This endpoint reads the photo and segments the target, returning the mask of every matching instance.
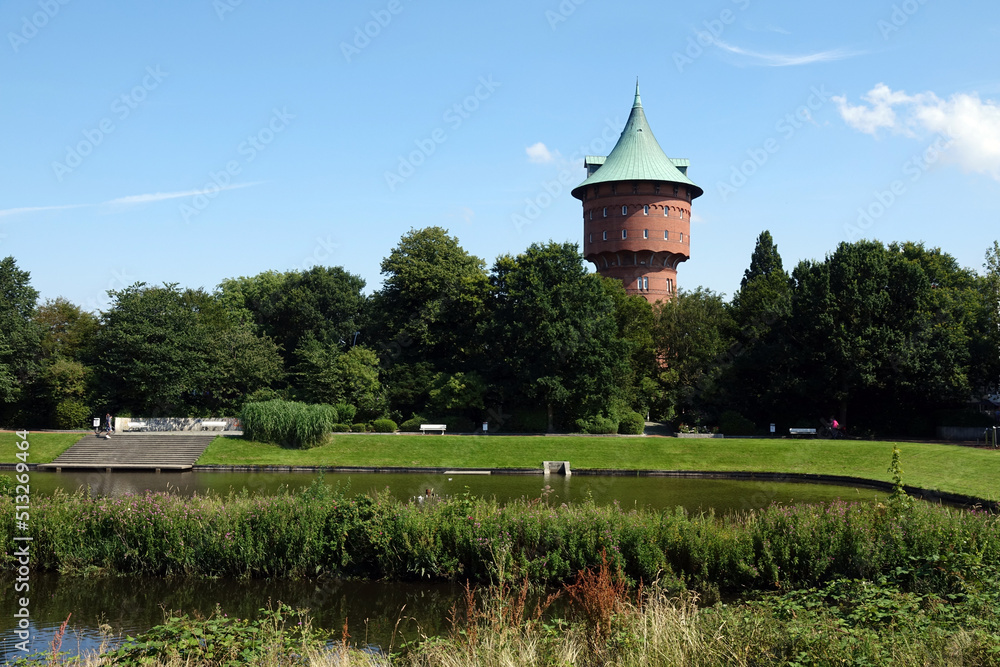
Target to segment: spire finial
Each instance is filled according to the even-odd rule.
[[[642,106],[640,97],[638,76],[636,82],[636,86],[635,97],[633,107],[640,107]]]

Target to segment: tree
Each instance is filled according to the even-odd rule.
[[[721,295],[699,287],[693,291],[680,290],[674,298],[667,302],[660,302],[654,309],[654,340],[659,353],[661,367],[659,378],[664,390],[663,400],[658,407],[659,416],[670,418],[675,415],[682,421],[703,423],[715,417],[717,412],[718,394],[717,379],[730,360],[729,352],[733,343],[733,322]]]
[[[431,227],[407,232],[381,264],[381,273],[385,278],[381,289],[373,295],[371,325],[364,339],[375,343],[381,354],[392,407],[403,417],[420,409],[427,398],[428,385],[423,383],[438,373],[452,374],[473,371],[481,362],[482,338],[480,334],[489,286],[483,260],[468,253],[442,227]]]
[[[486,347],[492,383],[501,403],[524,404],[532,400],[546,407],[549,431],[554,429],[556,413],[567,420],[623,410],[622,384],[627,375],[628,346],[621,339],[615,316],[615,304],[600,275],[587,273],[577,245],[551,242],[544,245],[534,244],[517,257],[501,256],[494,265],[491,277],[493,290]]]
[[[245,323],[234,323],[214,298],[201,290],[180,290],[175,283],[153,288],[139,283],[122,290],[109,292],[112,302],[111,308],[102,314],[103,323],[97,337],[97,370],[100,398],[108,404],[106,409],[150,416],[187,416],[191,414],[206,414],[220,410],[232,413],[241,405],[244,396],[266,387],[275,379],[281,377],[281,362],[273,343],[256,335]]]
[[[361,345],[354,346],[342,353],[338,346],[325,346],[314,339],[310,339],[298,347],[297,354],[299,361],[294,370],[299,397],[306,402],[330,404],[347,403],[357,407],[359,418],[368,420],[380,417],[386,412],[386,399],[379,375],[379,360],[375,352]]]
[[[17,403],[36,379],[39,369],[41,330],[33,318],[39,293],[30,284],[30,273],[19,269],[13,257],[9,256],[0,261],[0,417],[4,423],[8,423],[18,411]]]

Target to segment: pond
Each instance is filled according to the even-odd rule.
[[[460,586],[445,583],[170,580],[136,577],[87,579],[32,573],[30,597],[35,650],[46,650],[59,625],[72,613],[63,649],[74,653],[99,647],[102,623],[116,635],[139,633],[163,621],[164,608],[208,615],[219,605],[225,613],[243,618],[278,600],[296,607],[309,607],[320,627],[341,628],[347,618],[353,641],[385,647],[398,646],[402,637],[438,634],[452,605],[462,595]],[[495,497],[503,502],[550,492],[550,502],[580,502],[589,498],[600,504],[617,502],[622,508],[645,507],[660,511],[682,506],[690,512],[711,511],[721,514],[761,508],[774,503],[788,504],[867,500],[887,495],[873,490],[817,484],[658,477],[627,477],[511,475],[379,474],[324,474],[324,483],[347,489],[352,494],[385,489],[402,501],[432,490],[437,495],[470,494]],[[248,473],[214,472],[166,473],[32,472],[31,485],[33,494],[50,494],[59,489],[69,492],[88,487],[95,493],[108,496],[159,490],[183,495],[236,492],[273,493],[284,487],[294,490],[311,484],[318,476],[313,473]],[[0,651],[5,661],[18,655],[13,650],[16,597],[13,580],[0,578]]]

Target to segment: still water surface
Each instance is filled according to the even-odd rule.
[[[318,626],[339,629],[347,618],[353,641],[386,647],[399,645],[401,639],[438,634],[461,590],[457,585],[444,583],[323,582],[204,580],[192,581],[134,577],[87,579],[32,573],[30,599],[35,650],[46,650],[58,626],[72,613],[64,649],[74,653],[98,647],[101,627],[105,623],[115,635],[136,634],[162,622],[164,608],[209,616],[219,605],[224,613],[242,618],[253,615],[270,600],[310,608]],[[776,502],[782,504],[864,500],[886,495],[872,490],[813,484],[649,477],[537,476],[487,476],[424,474],[326,474],[323,482],[345,488],[352,494],[386,489],[402,501],[432,490],[439,495],[471,494],[496,497],[500,502],[538,497],[547,483],[551,489],[550,503],[579,502],[590,498],[599,503],[619,503],[623,508],[642,507],[665,511],[680,506],[692,512],[713,510],[718,514],[761,508]],[[294,490],[311,484],[317,475],[305,473],[146,473],[34,472],[31,476],[32,494],[49,494],[58,489],[71,492],[83,487],[103,496],[164,490],[183,495],[238,492],[274,493],[284,486]],[[0,660],[13,659],[15,596],[12,580],[0,578]]]

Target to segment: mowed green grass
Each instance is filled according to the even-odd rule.
[[[38,433],[28,432],[28,439],[29,445],[28,450],[27,464],[49,463],[76,442],[86,435],[85,433]],[[0,431],[0,463],[16,463],[20,461],[15,455],[21,451],[17,446],[22,440],[15,432],[5,431]]]
[[[891,482],[888,471],[894,442],[773,439],[686,439],[657,437],[635,438],[552,436],[446,436],[428,435],[336,434],[330,444],[307,450],[287,450],[273,445],[232,438],[217,437],[197,463],[202,464],[322,466],[409,466],[471,468],[540,468],[544,460],[569,460],[572,468],[596,468],[766,472],[844,475]],[[905,484],[997,501],[1000,478],[1000,451],[929,443],[899,443]]]

